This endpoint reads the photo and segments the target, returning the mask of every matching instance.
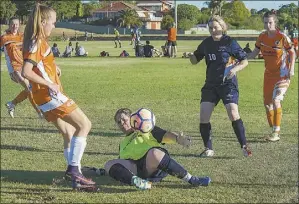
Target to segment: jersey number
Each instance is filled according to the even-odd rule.
[[[216,60],[216,55],[214,54],[208,54],[209,56],[209,60]]]

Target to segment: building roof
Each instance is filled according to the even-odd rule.
[[[150,5],[148,6],[153,5],[159,5],[163,3],[164,3],[171,6],[173,5],[173,1],[169,0],[170,1],[162,0],[152,0],[148,1],[144,0],[146,1],[142,0],[143,1],[139,0],[141,1],[136,1],[137,5],[144,5],[142,6],[146,5]]]
[[[106,11],[113,12],[117,12],[127,9],[132,9],[138,11],[146,11],[141,8],[134,5],[130,4],[126,2],[120,1],[115,1],[110,3],[109,3],[103,7],[99,9],[97,9],[93,12],[108,12]]]

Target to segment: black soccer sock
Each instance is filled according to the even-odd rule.
[[[247,144],[245,134],[245,130],[242,119],[239,119],[235,121],[232,121],[232,124],[234,131],[241,146],[241,148],[245,145]]]
[[[115,41],[115,47],[117,47],[117,43]]]
[[[109,171],[109,176],[110,176],[116,180],[121,182],[124,183],[131,185],[131,180],[134,175],[131,171],[124,167],[122,164],[117,163],[113,165],[112,165]]]
[[[211,133],[211,124],[209,123],[200,123],[200,132],[202,139],[204,143],[204,146],[207,148],[212,149]]]
[[[157,168],[169,174],[178,178],[183,179],[188,173],[186,169],[185,171],[185,168],[179,164],[174,160],[170,158],[168,154],[167,155],[166,153],[160,162]]]

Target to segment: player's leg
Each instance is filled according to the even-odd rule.
[[[63,137],[64,143],[64,155],[67,165],[67,167],[70,163],[69,160],[70,146],[70,142],[76,130],[73,126],[59,118],[57,120],[53,122],[53,123],[58,130],[59,130]],[[80,168],[79,169],[80,171]]]
[[[168,51],[169,57],[172,57],[173,56],[172,47],[172,42],[170,41],[168,41]]]
[[[204,144],[205,150],[198,156],[203,157],[211,157],[215,154],[214,153],[212,146],[211,133],[211,128],[210,119],[215,106],[217,105],[220,99],[215,90],[213,86],[206,84],[205,84],[201,91],[200,115],[200,123],[199,127],[200,133]]]
[[[177,43],[175,40],[173,43],[173,47],[174,57],[178,56],[177,55]]]
[[[288,80],[279,80],[281,81],[277,82],[274,88],[273,95],[273,109],[274,113],[273,126],[272,133],[270,137],[267,139],[270,141],[278,141],[280,138],[280,128],[282,117],[282,110],[281,101],[283,100],[284,96],[285,95],[290,84],[290,81]]]
[[[117,48],[117,38],[116,36],[114,41],[115,45],[115,48]]]
[[[119,47],[120,49],[121,47],[121,43],[120,39],[118,39]]]
[[[137,176],[137,167],[134,161],[130,160],[120,159],[114,159],[116,160],[111,160],[106,163],[105,166],[105,170],[107,174],[116,180],[129,185],[133,185],[140,189],[144,190],[152,188],[151,187],[151,182],[148,181],[141,178]]]
[[[185,181],[193,185],[198,186],[206,186],[210,183],[211,179],[208,177],[197,177],[193,176],[181,165],[169,156],[168,152],[165,150],[161,148],[152,148],[147,152],[146,159],[146,172],[147,176],[145,177],[149,177],[158,171],[157,170],[157,169],[161,170],[169,174]]]
[[[242,149],[244,156],[251,156],[252,154],[247,144],[246,138],[245,129],[242,119],[240,117],[238,109],[239,92],[236,84],[230,84],[226,85],[223,85],[219,91],[220,94],[221,92],[221,97],[224,104],[229,118],[232,123],[232,126],[234,130],[235,134]]]
[[[84,151],[85,151],[86,143],[87,136],[91,128],[91,122],[79,107],[77,107],[77,108],[73,110],[68,114],[63,117],[62,116],[62,120],[71,125],[76,129],[70,143],[69,164],[67,171],[68,172],[66,173],[71,175],[73,180],[81,184],[86,185],[92,185],[96,183],[86,178],[80,173],[79,167],[80,168],[81,161]],[[68,103],[69,102],[66,102],[66,107]]]

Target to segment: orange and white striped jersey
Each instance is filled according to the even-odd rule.
[[[21,71],[23,63],[22,51],[23,37],[23,33],[19,32],[15,35],[13,35],[10,31],[6,31],[6,33],[1,36],[1,47],[5,48],[4,49],[4,50],[8,72],[11,73],[15,71]]]
[[[35,73],[49,82],[54,83],[60,85],[60,92],[64,91],[62,89],[60,80],[57,74],[57,70],[55,62],[53,52],[52,54],[51,48],[45,40],[41,40],[37,43],[34,43],[30,46],[29,51],[24,52],[24,62],[29,62],[33,64],[33,70]],[[49,90],[47,86],[41,85],[36,83],[32,81],[29,82],[32,86],[32,91],[35,102],[39,105],[49,102],[52,99],[53,95]]]
[[[278,30],[275,36],[276,37],[269,37],[266,31],[261,33],[258,38],[255,45],[258,49],[260,49],[262,54],[265,61],[265,74],[271,76],[278,76],[285,77],[283,76],[282,76],[282,72],[286,73],[286,72],[289,68],[289,57],[288,50],[290,50],[292,46],[292,43],[289,37],[282,32]]]

